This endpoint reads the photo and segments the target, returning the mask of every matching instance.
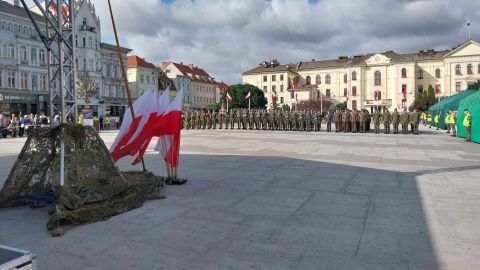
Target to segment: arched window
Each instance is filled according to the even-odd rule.
[[[456,65],[455,69],[456,75],[461,75],[462,74],[461,71],[461,67],[458,63],[458,65]]]
[[[3,21],[1,26],[2,28],[2,30],[6,30],[7,26],[6,25],[6,21]]]
[[[381,85],[381,73],[380,71],[376,71],[374,74],[374,84],[377,85]]]
[[[438,67],[435,71],[435,76],[436,78],[440,78],[441,76],[441,72],[439,68]]]
[[[312,77],[308,76],[306,78],[306,85],[310,85],[311,83],[311,78]]]
[[[407,77],[407,73],[406,68],[402,68],[401,74],[402,78],[406,78]]]
[[[421,69],[419,69],[417,73],[417,77],[418,79],[422,79],[423,77],[423,70]]]
[[[348,78],[346,73],[345,75],[344,73],[344,83],[347,83]]]
[[[89,44],[88,42],[89,45],[89,48],[93,48],[93,38],[91,37],[89,37],[88,40]]]
[[[19,56],[21,61],[27,61],[27,47],[24,45],[20,45],[19,50],[20,55]]]
[[[321,84],[321,77],[322,76],[318,75],[316,77],[316,84]],[[480,66],[479,64],[479,68],[480,70]]]
[[[39,63],[41,64],[45,64],[46,62],[46,54],[44,49],[40,49],[39,52]]]
[[[357,80],[357,76],[356,71],[353,71],[352,74],[352,81],[356,81]]]
[[[11,58],[11,59],[15,58],[15,48],[13,44],[8,44],[7,47],[7,58]]]
[[[11,31],[12,29],[11,30],[12,26],[11,22],[8,22],[7,27],[7,31]]]
[[[24,26],[23,29],[23,34],[27,35],[28,34],[28,30],[27,26]]]
[[[30,54],[31,58],[31,62],[32,64],[36,64],[37,62],[37,55],[36,50],[35,48],[31,48]]]
[[[473,74],[473,65],[472,64],[468,64],[467,67],[467,74]]]
[[[331,82],[331,78],[329,74],[327,75],[326,75],[325,79],[325,83],[328,84],[332,83]]]

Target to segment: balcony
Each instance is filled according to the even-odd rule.
[[[383,99],[378,101],[372,100],[365,100],[364,103],[365,106],[388,106],[392,105],[392,99]]]

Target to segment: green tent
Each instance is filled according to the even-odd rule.
[[[438,103],[430,107],[429,107],[428,111],[432,116],[432,121],[433,121],[436,114],[439,113],[439,128],[446,129],[445,120],[446,113],[450,110],[457,111],[459,107],[459,102],[465,98],[469,96],[478,92],[478,90],[466,90],[461,92],[444,99]]]
[[[479,123],[480,115],[480,92],[479,90],[474,94],[469,96],[460,101],[459,106],[457,118],[457,136],[464,138],[466,137],[466,133],[463,126],[463,121],[465,116],[464,109],[468,109],[470,113],[472,118],[471,137],[471,141],[475,142],[480,143],[480,121]]]

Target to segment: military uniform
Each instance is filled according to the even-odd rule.
[[[420,134],[418,132],[418,128],[420,121],[420,115],[415,109],[410,115],[410,122],[413,123],[414,129],[414,134],[416,135]]]
[[[398,132],[398,128],[400,120],[400,115],[397,111],[396,108],[392,114],[391,113],[391,118],[393,129],[393,134],[397,134]]]
[[[359,115],[357,110],[354,110],[351,114],[350,121],[351,119],[351,124],[352,130],[351,128],[352,133],[357,133],[358,129],[357,131],[357,123],[359,120]]]
[[[383,114],[382,117],[384,125],[384,134],[388,134],[390,133],[390,129],[391,115],[387,109]]]
[[[379,113],[377,109],[372,115],[372,117],[374,124],[375,130],[375,134],[379,134],[380,122],[380,118],[381,116],[380,111]]]
[[[209,111],[205,114],[206,120],[206,125],[207,129],[211,129],[212,127],[212,123],[211,112]]]
[[[234,114],[233,110],[230,110],[229,114],[228,112],[229,117],[230,129],[234,129]]]
[[[342,120],[342,131],[343,133],[347,133],[348,131],[348,126],[349,118],[347,110],[346,112],[345,110],[342,114],[341,118]]]
[[[216,111],[214,110],[213,109],[212,116],[212,128],[215,129],[216,129],[216,127],[218,119],[218,115]]]
[[[367,116],[365,112],[364,111],[360,111],[360,113],[358,115],[360,126],[360,133],[365,133],[366,131],[366,125],[365,127],[366,122],[366,118]]]
[[[410,119],[409,115],[405,109],[402,114],[400,116],[400,120],[402,124],[402,133],[404,134],[408,134],[408,129],[409,117]]]

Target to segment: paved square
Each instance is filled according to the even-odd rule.
[[[33,251],[38,254],[39,269],[329,269],[480,269],[480,145],[449,137],[445,132],[429,129],[421,125],[421,136],[384,134],[346,134],[302,132],[225,130],[183,130],[179,176],[190,181],[184,186],[166,186],[162,191],[167,196],[166,200],[148,201],[140,208],[102,222],[72,227],[62,238],[51,238],[46,228],[47,212],[52,206],[34,210],[27,207],[0,209],[0,244]],[[0,140],[0,182],[2,186],[25,141],[20,139]],[[165,166],[153,149],[154,141],[145,157],[147,168],[157,174],[166,175]],[[118,163],[122,171],[142,169],[130,165],[132,158],[125,158]],[[106,132],[101,135],[108,147],[116,136],[116,132]]]

